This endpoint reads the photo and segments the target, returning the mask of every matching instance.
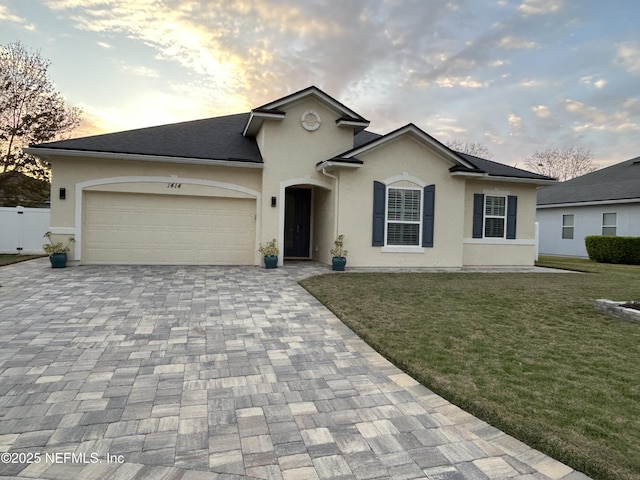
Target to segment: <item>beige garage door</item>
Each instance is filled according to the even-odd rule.
[[[137,194],[102,192],[84,192],[82,259],[84,263],[127,264],[189,264],[230,265],[253,264],[255,256],[255,199],[246,199]]]

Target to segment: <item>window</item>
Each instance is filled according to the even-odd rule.
[[[502,196],[491,196],[487,195],[485,198],[485,208],[484,237],[493,238],[505,238],[506,213],[506,197]]]
[[[484,239],[482,238],[513,240],[517,239],[517,208],[518,200],[517,196],[505,194],[501,195],[487,195],[480,193],[475,193],[473,197],[473,210],[472,237],[475,239]]]
[[[382,252],[400,252],[421,253],[423,248],[434,248],[435,200],[435,184],[427,185],[422,188],[410,188],[388,187],[385,183],[373,181],[373,190],[372,247],[383,247]]]
[[[422,217],[422,190],[418,189],[402,188],[389,188],[387,195],[387,226],[386,245],[415,246],[420,246],[420,232]]]
[[[562,239],[574,239],[574,214],[566,214],[562,216]]]
[[[602,235],[608,235],[615,236],[617,229],[617,213],[604,213],[602,217]]]

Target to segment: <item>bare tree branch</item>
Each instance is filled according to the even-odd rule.
[[[447,147],[454,151],[467,154],[486,159],[491,159],[492,155],[487,147],[481,143],[465,140],[459,139],[455,139],[446,143]]]
[[[30,51],[19,42],[0,46],[0,172],[19,171],[40,178],[48,179],[49,175],[49,166],[36,158],[24,153],[22,148],[32,143],[40,143],[55,140],[70,132],[80,124],[80,109],[66,105],[63,96],[55,90],[53,83],[48,76],[49,61],[43,58],[39,52]]]
[[[577,148],[573,147],[568,148],[553,148],[541,151],[535,151],[534,154],[526,159],[525,163],[528,169],[540,174],[555,178],[560,181],[564,181],[592,172],[597,169],[593,161],[593,155],[591,151],[580,147]]]

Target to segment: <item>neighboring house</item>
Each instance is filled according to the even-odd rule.
[[[640,156],[623,162],[540,190],[538,194],[537,207],[537,220],[539,224],[539,254],[545,254],[584,257],[588,256],[585,245],[585,237],[591,235],[640,236]]]
[[[52,163],[51,230],[61,237],[75,236],[74,259],[84,263],[181,264],[262,264],[258,246],[275,238],[283,258],[311,259],[330,264],[330,250],[337,234],[344,233],[351,266],[459,267],[473,265],[533,265],[535,252],[535,207],[537,187],[553,181],[547,177],[453,151],[411,123],[383,136],[366,131],[369,121],[314,86],[303,90],[241,114],[36,145],[26,150]]]

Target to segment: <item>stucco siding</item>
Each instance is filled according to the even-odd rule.
[[[525,184],[483,181],[468,181],[465,192],[464,221],[464,265],[474,266],[487,265],[533,265],[535,260],[535,242],[536,186]],[[475,194],[511,196],[517,196],[516,240],[494,238],[473,239],[473,203]]]
[[[310,186],[314,188],[314,202],[322,197],[315,197],[319,190],[332,190],[333,180],[314,169],[317,163],[349,149],[353,146],[353,129],[338,127],[335,121],[340,117],[335,112],[316,100],[306,99],[283,108],[287,115],[281,120],[265,121],[257,137],[264,164],[262,173],[263,211],[261,242],[277,239],[280,251],[284,251],[284,209],[285,205],[284,190],[289,186]],[[332,236],[331,227],[321,227],[318,232],[314,227],[314,235],[312,247],[312,257],[321,254],[320,249],[325,249],[328,236]],[[320,116],[321,126],[312,132],[307,130],[300,124],[303,113],[311,109]],[[330,213],[330,217],[323,219],[332,226],[334,216],[324,208],[325,213]],[[271,197],[276,197],[276,207],[271,206]]]
[[[70,256],[72,260],[82,260],[82,219],[84,212],[82,197],[87,193],[92,191],[146,194],[177,197],[200,197],[253,198],[254,202],[260,198],[261,178],[260,169],[219,167],[196,165],[115,160],[75,157],[60,157],[53,160],[51,220],[51,228],[53,232],[66,238],[75,237],[77,241]],[[65,188],[67,198],[59,199],[59,188]],[[259,257],[256,253],[255,262],[259,262]]]
[[[349,252],[349,265],[366,267],[387,266],[457,267],[462,265],[462,246],[464,181],[451,176],[448,169],[452,165],[429,147],[419,143],[410,137],[405,136],[357,157],[364,162],[363,168],[340,171],[340,206],[339,231],[345,234],[345,244]],[[426,185],[435,185],[434,236],[434,246],[430,248],[417,247],[415,253],[391,252],[386,247],[372,247],[373,181],[386,183],[391,186],[421,188]]]

